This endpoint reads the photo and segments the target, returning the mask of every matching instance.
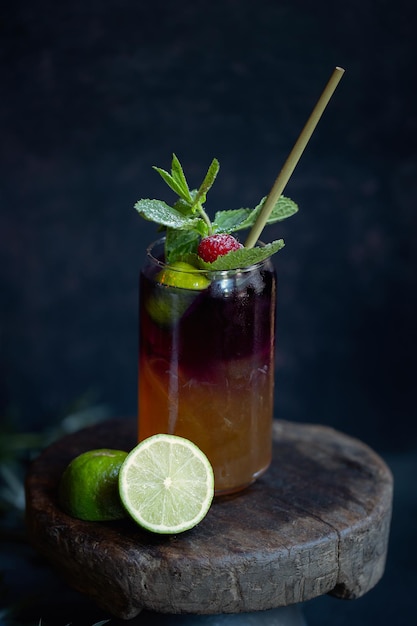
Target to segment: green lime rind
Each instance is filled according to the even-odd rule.
[[[210,285],[210,281],[207,277],[205,273],[190,264],[185,262],[177,261],[160,272],[156,275],[155,279],[158,284],[152,291],[145,301],[145,308],[152,319],[160,326],[174,326],[193,302],[197,294],[192,292],[198,292],[204,290]],[[172,287],[176,289],[169,289]]]
[[[182,261],[176,261],[157,274],[156,279],[160,284],[191,290],[202,290],[208,287],[210,283],[210,281],[205,274],[200,271],[195,265]]]
[[[190,303],[186,300],[185,303],[181,298],[171,299],[168,293],[164,293],[165,289],[162,291],[156,291],[146,299],[145,306],[147,312],[154,322],[163,327],[171,327],[175,325],[187,309]]]
[[[77,456],[70,462],[64,471],[59,482],[58,495],[60,505],[66,513],[75,518],[87,521],[112,521],[126,517],[126,512],[121,502],[118,489],[118,478],[121,465],[127,456],[127,451],[104,449],[91,450]]]

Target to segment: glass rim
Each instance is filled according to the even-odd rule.
[[[263,266],[269,262],[271,262],[272,255],[262,260],[248,266],[223,270],[199,268],[188,269],[176,268],[171,266],[164,260],[159,259],[152,253],[157,246],[162,246],[166,240],[164,236],[149,244],[146,249],[146,257],[161,269],[171,268],[170,270],[183,273],[203,274],[205,275],[226,277],[244,273],[248,273]],[[258,245],[263,246],[266,244],[258,240]]]

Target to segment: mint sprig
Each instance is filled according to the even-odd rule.
[[[155,222],[166,231],[165,255],[167,263],[172,263],[178,260],[194,259],[194,263],[206,269],[225,270],[248,266],[261,261],[281,249],[284,245],[282,238],[262,247],[244,248],[234,251],[220,257],[213,263],[205,263],[197,257],[197,247],[201,238],[216,233],[231,233],[251,228],[263,206],[266,197],[253,209],[245,208],[217,211],[212,222],[204,208],[208,192],[211,188],[217,176],[220,167],[217,159],[213,159],[201,184],[198,189],[190,189],[180,162],[174,153],[170,172],[155,166],[153,167],[177,196],[176,202],[171,206],[160,200],[142,199],[135,203],[135,208],[144,219]],[[281,195],[270,213],[267,224],[272,224],[294,215],[298,210],[298,206],[290,199]]]
[[[205,269],[209,271],[224,271],[247,267],[254,265],[268,258],[285,246],[283,239],[279,239],[265,245],[248,249],[244,247],[236,250],[231,251],[225,255],[218,257],[214,262],[210,263],[204,261],[196,255],[190,255],[187,260],[201,269]]]

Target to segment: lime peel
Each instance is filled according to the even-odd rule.
[[[108,521],[120,519],[127,516],[120,500],[118,489],[118,476],[120,468],[128,453],[125,451],[102,448],[87,451],[76,456],[66,467],[60,479],[58,495],[61,506],[70,516],[87,521]]]
[[[161,284],[192,290],[202,290],[208,287],[210,283],[210,281],[202,270],[184,261],[176,261],[168,266],[157,275],[156,280]]]

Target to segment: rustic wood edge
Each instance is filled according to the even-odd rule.
[[[302,441],[306,434],[315,441],[325,442],[336,438],[346,446],[352,457],[352,463],[356,462],[355,457],[358,453],[367,456],[381,485],[381,496],[377,504],[363,522],[356,525],[354,537],[348,532],[341,532],[336,528],[332,529],[336,536],[338,565],[338,571],[332,576],[331,587],[328,580],[322,585],[318,584],[314,591],[303,594],[301,589],[295,601],[304,601],[325,593],[346,599],[355,599],[370,590],[382,577],[385,566],[391,515],[393,481],[391,472],[382,459],[371,449],[360,441],[326,426],[307,424],[295,424],[277,420],[274,424],[274,439],[291,435],[294,441]],[[143,606],[138,600],[138,594],[121,587],[119,591],[120,607],[113,594],[110,605],[107,597],[103,599],[102,592],[93,573],[85,579],[70,561],[68,568],[62,566],[54,539],[62,522],[59,511],[51,515],[51,510],[41,512],[42,506],[34,502],[34,492],[44,498],[47,489],[48,477],[42,474],[41,468],[40,472],[41,478],[40,484],[35,488],[32,475],[29,471],[27,482],[28,503],[27,514],[28,531],[35,549],[45,556],[63,575],[72,587],[91,597],[99,606],[124,619],[128,619],[138,614]],[[185,607],[176,605],[175,600],[169,605],[144,605],[148,609],[166,612],[179,612],[208,613],[207,609],[199,611],[195,605],[189,610]],[[241,601],[236,603],[217,607],[224,610],[213,612],[235,612],[252,610],[251,605]],[[255,606],[256,610],[285,606],[286,602],[277,602],[276,597],[272,606],[266,605],[264,597],[262,606]],[[67,437],[67,443],[74,445],[73,452],[78,454],[77,440],[79,433]],[[105,426],[109,431],[116,426],[120,429],[121,421],[116,419]],[[364,555],[360,562],[352,562],[352,552]],[[98,426],[84,429],[84,434],[96,434]],[[34,468],[42,466],[42,454],[39,460],[35,461]]]

